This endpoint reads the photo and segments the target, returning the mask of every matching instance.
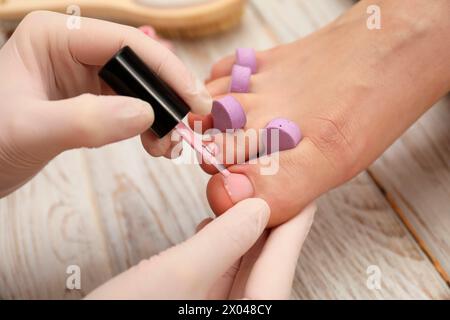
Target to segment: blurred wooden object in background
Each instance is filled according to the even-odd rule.
[[[74,1],[70,0],[2,0],[0,4],[0,20],[15,21],[22,19],[28,13],[35,10],[47,10],[115,21],[134,26],[150,24],[162,35],[174,38],[196,38],[214,34],[225,31],[237,25],[241,19],[246,0],[176,0],[176,2],[155,0],[82,0]]]
[[[0,30],[0,47],[3,46],[7,39],[6,36],[6,32],[1,29]]]

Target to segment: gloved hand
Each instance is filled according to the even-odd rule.
[[[271,230],[265,230],[270,215],[267,203],[261,199],[254,198],[241,201],[215,220],[205,220],[199,226],[199,232],[191,238],[184,242],[144,261],[112,279],[88,295],[87,299],[285,299],[289,298],[294,274],[300,250],[310,229],[316,209],[314,204],[310,205],[301,213],[286,223]]]
[[[49,12],[33,12],[24,19],[10,39],[0,51],[0,197],[16,189],[32,177],[50,160],[64,150],[81,147],[97,147],[141,134],[144,147],[154,156],[168,154],[171,146],[170,135],[160,141],[148,130],[153,121],[153,111],[146,102],[133,98],[117,96],[97,76],[98,71],[122,46],[129,45],[191,106],[193,112],[203,114],[209,112],[211,100],[202,83],[196,80],[193,76],[168,48],[134,28],[94,19],[80,18],[79,29],[68,28],[68,20],[75,17]]]

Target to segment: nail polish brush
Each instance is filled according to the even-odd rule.
[[[173,130],[177,131],[183,139],[209,163],[213,165],[224,177],[228,177],[230,173],[226,168],[214,155],[213,151],[208,148],[201,140],[196,137],[192,129],[191,129],[182,122],[190,110],[186,102],[167,84],[140,59],[137,55],[130,47],[126,46],[118,51],[105,65],[99,72],[99,75],[117,94],[141,99],[149,103],[153,108],[155,119],[150,129],[157,137],[162,138]]]

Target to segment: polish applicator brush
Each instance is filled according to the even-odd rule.
[[[225,167],[214,155],[210,149],[198,139],[196,139],[194,132],[182,122],[190,110],[186,102],[145,64],[130,47],[126,46],[117,52],[105,65],[99,72],[99,75],[117,94],[137,98],[147,102],[152,106],[155,118],[150,130],[160,139],[174,130],[195,150],[207,161],[215,167],[224,177],[228,177],[230,173]]]

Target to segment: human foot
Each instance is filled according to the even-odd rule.
[[[273,175],[261,175],[261,164],[236,164],[237,158],[229,166],[230,172],[242,174],[248,178],[253,188],[253,196],[265,199],[270,205],[272,214],[269,226],[277,225],[289,219],[315,198],[330,189],[348,180],[364,169],[372,162],[427,109],[450,89],[450,65],[447,55],[449,48],[448,22],[442,9],[444,2],[438,2],[432,7],[417,0],[418,6],[406,8],[399,3],[379,1],[385,16],[382,30],[371,31],[366,28],[366,4],[363,0],[344,16],[323,29],[299,41],[256,54],[260,70],[251,77],[250,93],[231,93],[242,104],[247,116],[246,131],[264,128],[273,118],[282,117],[296,122],[301,129],[304,138],[295,149],[279,152],[279,170]],[[211,207],[216,214],[222,213],[240,199],[239,195],[230,196],[230,190],[226,187],[224,178],[204,163],[203,168],[208,172],[214,174],[208,185],[207,194]],[[233,56],[224,59],[214,65],[208,84],[209,92],[217,99],[228,94],[230,83],[230,72],[235,60]],[[212,126],[211,116],[202,117],[191,115],[190,120],[191,126],[195,120],[202,120],[203,130]],[[257,150],[245,150],[246,159],[257,154]],[[228,152],[230,147],[223,144],[221,139],[217,144]],[[241,197],[248,197],[248,187]],[[236,151],[246,146],[232,147]]]

